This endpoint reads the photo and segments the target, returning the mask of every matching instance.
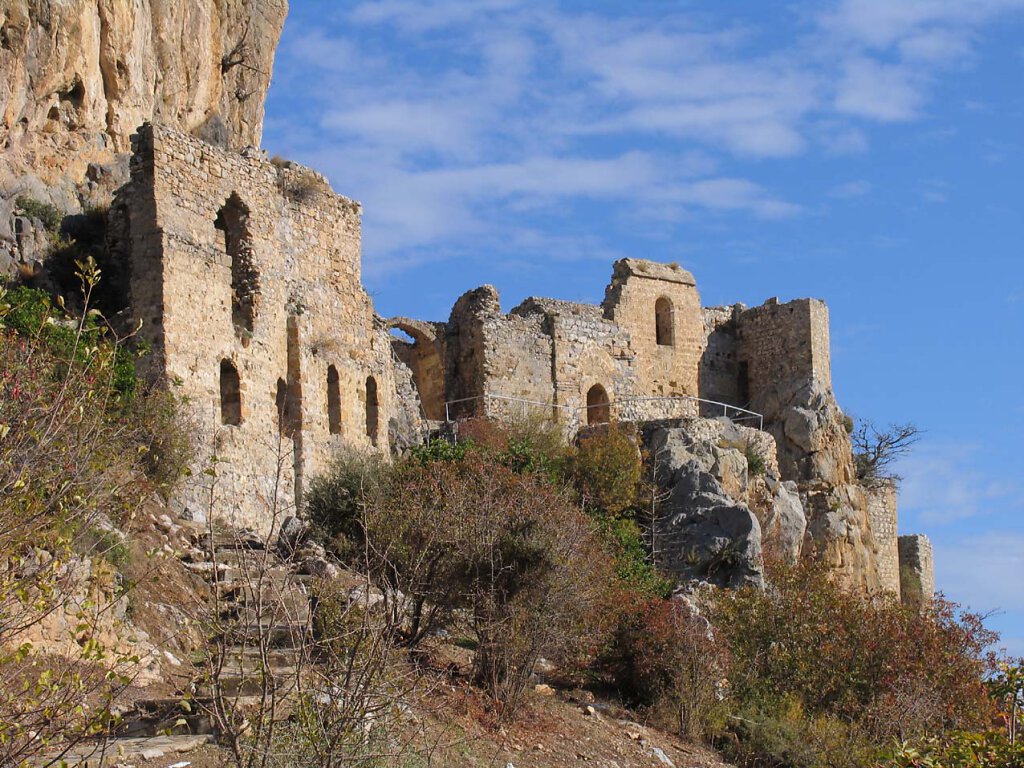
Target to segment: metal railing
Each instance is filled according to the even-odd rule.
[[[513,405],[503,410],[509,415],[516,411],[525,419],[532,409],[545,409],[552,421],[558,421],[557,414],[562,411],[569,416],[567,427],[577,427],[582,421],[581,414],[593,408],[606,407],[618,418],[625,420],[654,420],[658,418],[672,418],[662,413],[655,415],[643,412],[646,404],[675,403],[687,403],[695,406],[694,412],[686,416],[699,416],[701,404],[723,409],[722,415],[738,423],[757,421],[757,429],[763,429],[763,415],[745,408],[722,402],[687,395],[669,396],[633,396],[589,406],[573,406],[494,394],[486,394],[445,402],[445,423],[452,423],[461,419],[493,415],[489,406],[491,401]],[[483,413],[474,412],[453,418],[451,406],[483,401]],[[641,407],[630,408],[637,405]]]

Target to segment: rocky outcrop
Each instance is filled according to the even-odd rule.
[[[259,144],[275,48],[287,13],[287,0],[135,0],[64,0],[60,2],[9,0],[0,4],[0,100],[0,190],[4,197],[23,192],[72,212],[93,196],[106,199],[126,166],[117,157],[130,150],[130,136],[143,122],[152,121],[200,135],[211,142],[234,147]]]
[[[795,483],[780,480],[774,440],[767,432],[738,425],[724,417],[649,424],[644,428],[644,441],[648,452],[655,462],[655,481],[671,495],[664,510],[666,521],[682,511],[678,505],[684,500],[673,491],[681,468],[694,461],[699,472],[710,477],[727,498],[753,516],[759,529],[757,548],[767,556],[791,563],[800,558],[806,526],[802,503]],[[697,500],[689,500],[685,504],[698,504]],[[677,534],[673,534],[677,543],[682,541]]]
[[[724,587],[764,586],[760,527],[756,517],[746,506],[730,498],[713,475],[703,470],[697,460],[692,460],[672,471],[665,511],[656,521],[654,540],[658,565],[685,580],[704,581]]]

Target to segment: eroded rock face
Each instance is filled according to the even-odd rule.
[[[116,169],[116,155],[130,151],[130,136],[145,120],[165,124],[199,135],[212,142],[237,147],[260,144],[266,91],[269,85],[274,53],[287,11],[287,0],[134,0],[63,0],[59,2],[8,0],[0,5],[0,132],[3,157],[0,166],[0,189],[7,195],[22,192],[49,201],[66,210],[76,210],[83,200],[77,188],[103,185],[103,175]]]
[[[732,502],[741,506],[753,515],[759,525],[761,542],[765,554],[785,562],[795,563],[801,554],[807,524],[796,483],[780,481],[774,439],[766,432],[738,425],[725,418],[687,420],[670,425],[655,425],[645,431],[645,444],[657,467],[655,480],[664,488],[671,487],[679,469],[692,461],[717,483],[722,493]],[[673,506],[668,514],[675,514],[678,510]]]
[[[665,505],[665,512],[655,524],[655,537],[658,565],[686,580],[705,581],[724,587],[764,586],[760,527],[756,516],[744,505],[730,498],[713,475],[703,470],[698,460],[692,460],[675,469],[670,480],[669,498]]]

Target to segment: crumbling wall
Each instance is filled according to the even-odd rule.
[[[554,387],[550,399],[561,407],[558,412],[562,419],[587,424],[588,420],[587,405],[587,393],[594,387],[601,387],[611,402],[612,416],[626,418],[621,411],[624,399],[636,392],[636,385],[631,365],[630,337],[614,323],[604,318],[602,311],[598,306],[534,297],[530,297],[511,312],[515,316],[540,318],[552,341],[550,367]]]
[[[258,152],[231,153],[169,129],[145,125],[136,135],[131,184],[119,198],[129,223],[133,312],[143,322],[142,335],[154,345],[156,369],[149,372],[177,382],[194,409],[203,458],[217,455],[218,514],[237,522],[266,526],[272,513],[296,504],[303,480],[323,468],[337,445],[346,444],[388,450],[390,422],[396,415],[395,363],[386,326],[376,321],[360,277],[360,209],[357,203],[332,193],[323,178],[305,168],[274,166]],[[251,326],[237,322],[238,280],[232,290],[232,253],[225,235],[222,212],[229,200],[244,206],[250,280],[258,280],[259,292],[253,300]],[[241,411],[239,424],[226,423],[222,413],[221,364],[237,370]],[[180,500],[196,514],[204,514],[202,493]]]
[[[775,298],[762,305],[747,310],[739,314],[737,361],[746,364],[750,399],[753,410],[763,413],[769,419],[775,418],[786,406],[808,405],[814,393],[831,390],[828,310],[824,302],[814,299],[800,299],[781,304]]]
[[[740,368],[737,359],[737,330],[739,314],[744,310],[743,304],[729,307],[711,307],[703,309],[704,332],[706,341],[699,368],[699,392],[701,398],[749,408],[749,393],[740,391]],[[722,413],[719,409],[702,405],[702,416],[708,417]]]
[[[698,370],[706,339],[700,299],[693,276],[676,264],[669,265],[637,259],[622,259],[613,264],[613,275],[602,305],[605,316],[629,334],[633,354],[638,393],[654,396],[697,395],[699,391]],[[664,338],[660,337],[658,318],[659,301],[666,303],[669,320]]]
[[[927,605],[933,599],[935,590],[933,549],[929,538],[921,534],[899,536],[898,541],[901,597],[905,604],[917,606]]]
[[[866,488],[868,518],[876,548],[876,560],[880,588],[899,597],[900,591],[900,573],[899,550],[897,540],[897,491],[895,483],[891,481],[880,481]]]

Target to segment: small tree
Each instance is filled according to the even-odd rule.
[[[870,421],[860,421],[851,434],[854,459],[858,479],[868,483],[886,480],[900,481],[900,477],[892,471],[893,464],[900,458],[908,454],[913,445],[919,441],[921,432],[914,424],[910,423],[890,425],[888,429],[879,430]]]

